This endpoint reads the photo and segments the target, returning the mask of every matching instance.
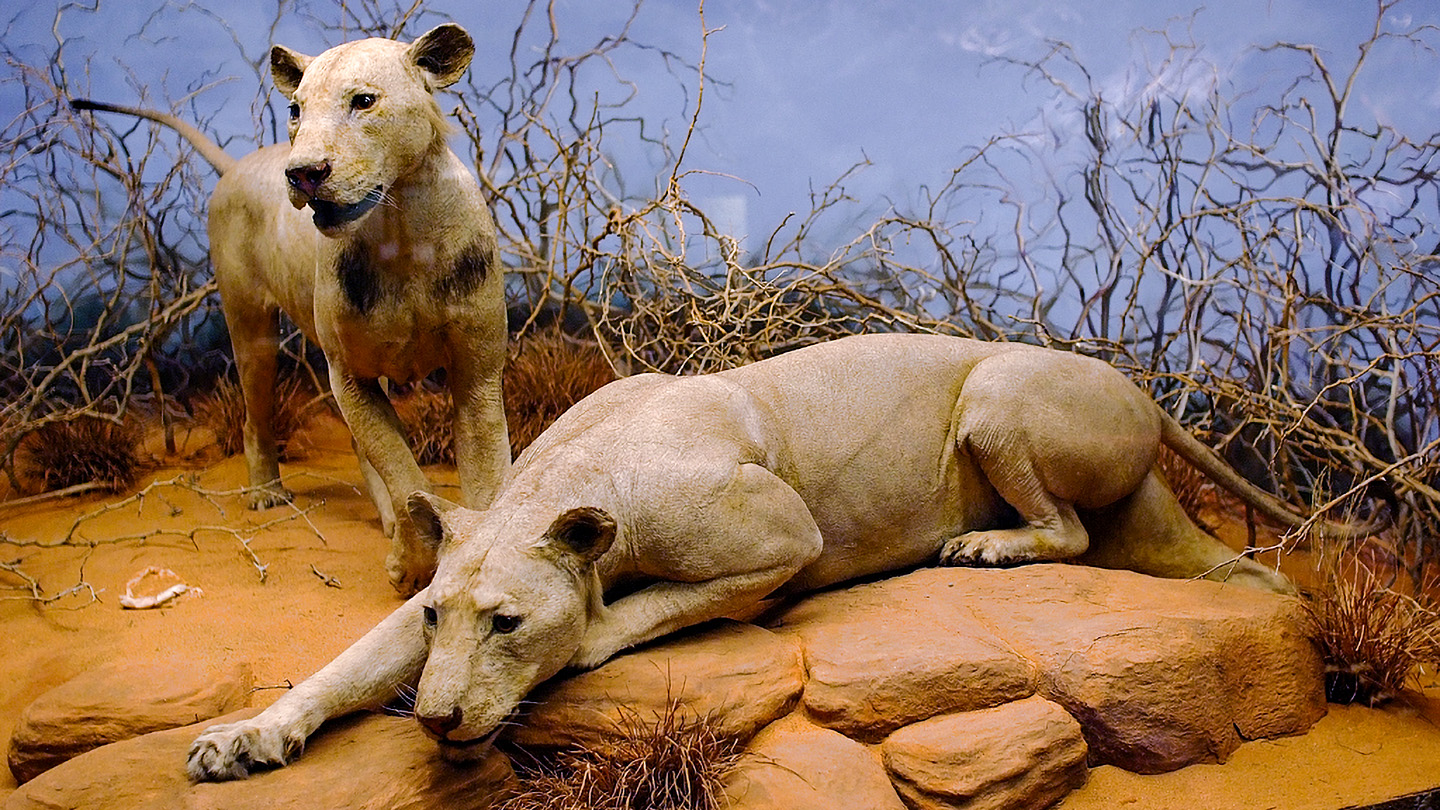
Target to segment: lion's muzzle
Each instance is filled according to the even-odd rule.
[[[330,176],[332,172],[332,167],[329,161],[322,161],[311,165],[293,166],[286,169],[285,174],[292,189],[307,199],[314,198],[320,187]]]
[[[416,715],[416,720],[438,740],[444,740],[449,733],[460,726],[462,719],[462,711],[459,706],[455,706],[448,715],[440,716],[431,716],[420,714]]]

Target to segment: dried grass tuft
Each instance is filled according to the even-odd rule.
[[[517,456],[565,411],[589,394],[618,377],[597,342],[573,337],[553,327],[522,339],[513,349],[505,370],[504,393],[512,454]]]
[[[132,486],[138,477],[142,464],[138,453],[139,435],[130,426],[91,416],[82,416],[71,420],[44,423],[22,439],[15,452],[15,472],[24,489],[33,492],[50,492],[88,484],[105,491],[120,492]]]
[[[243,431],[246,411],[240,384],[229,377],[223,377],[216,382],[213,389],[198,400],[195,407],[197,421],[212,430],[217,445],[226,456],[241,454],[244,448]],[[303,426],[317,400],[306,383],[300,377],[284,377],[276,385],[276,409],[273,427],[280,460],[294,460],[302,456],[298,446],[292,446],[291,441]]]
[[[1326,696],[1332,703],[1377,705],[1396,697],[1420,665],[1440,663],[1440,608],[1431,597],[1412,597],[1391,588],[1393,577],[1385,578],[1356,549],[1321,548],[1319,558],[1319,585],[1305,602],[1312,637],[1320,647],[1326,666]]]
[[[712,718],[695,716],[673,698],[664,710],[648,721],[628,709],[619,722],[619,737],[601,750],[573,749],[529,767],[520,767],[518,790],[501,804],[501,810],[719,810],[724,807],[723,782],[744,755],[742,741],[722,735]]]

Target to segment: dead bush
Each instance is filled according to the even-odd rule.
[[[244,424],[246,411],[239,383],[227,376],[218,380],[213,389],[198,400],[195,406],[197,421],[213,431],[217,445],[226,456],[241,454],[244,448]],[[298,446],[292,447],[291,440],[307,420],[318,400],[305,381],[298,377],[282,377],[276,385],[276,408],[273,427],[281,460],[293,460],[301,456]]]
[[[1394,575],[1381,576],[1377,563],[1353,549],[1339,550],[1329,547],[1320,549],[1318,585],[1305,602],[1312,637],[1319,646],[1326,664],[1325,678],[1327,698],[1334,703],[1376,705],[1396,697],[1421,664],[1440,664],[1440,605],[1423,594],[1414,598],[1393,588]]]
[[[513,348],[505,370],[504,395],[512,454],[517,456],[556,419],[578,401],[617,377],[605,354],[595,342],[569,336],[555,327],[521,339]]]
[[[82,416],[71,420],[44,423],[30,432],[20,441],[15,454],[15,470],[23,488],[32,493],[55,491],[88,484],[105,491],[118,492],[129,488],[136,481],[142,465],[138,452],[139,435],[131,426],[92,416]]]
[[[672,699],[664,710],[648,721],[633,710],[627,710],[619,723],[619,738],[601,750],[573,749],[527,767],[519,766],[519,788],[501,804],[502,810],[719,810],[724,807],[723,782],[743,756],[741,741],[720,734],[714,721],[688,712],[678,700]]]

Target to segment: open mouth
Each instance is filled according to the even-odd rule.
[[[312,210],[312,216],[315,226],[323,232],[335,230],[362,217],[384,199],[384,189],[377,185],[356,203],[344,205],[312,197],[307,203]]]

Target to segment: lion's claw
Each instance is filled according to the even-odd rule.
[[[245,493],[248,507],[253,510],[262,510],[291,503],[293,499],[293,493],[275,481],[273,484],[252,488]]]
[[[1007,548],[1008,544],[990,532],[976,531],[951,538],[942,545],[939,556],[939,564],[953,566],[1002,565],[1019,560],[1022,555],[1017,555]]]

